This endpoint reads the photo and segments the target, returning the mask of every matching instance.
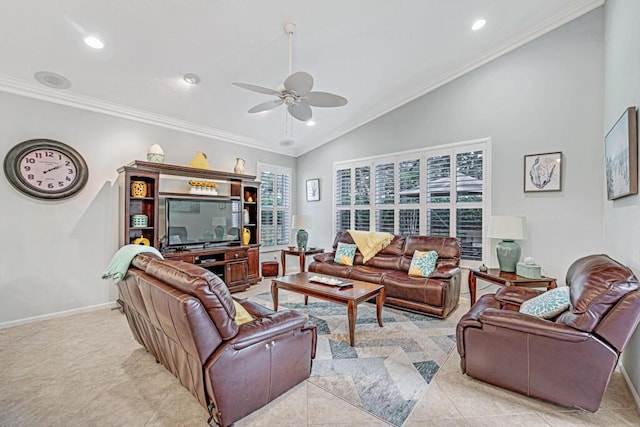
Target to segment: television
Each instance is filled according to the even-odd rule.
[[[205,198],[165,197],[164,210],[160,216],[164,215],[165,230],[162,249],[190,249],[239,244],[240,240],[240,201],[220,198],[213,199]]]

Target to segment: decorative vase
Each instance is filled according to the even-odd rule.
[[[244,174],[245,172],[245,168],[246,162],[244,158],[239,157],[237,158],[236,159],[236,163],[234,167],[234,172],[238,174]]]
[[[193,168],[205,169],[209,169],[210,167],[208,160],[206,155],[200,151],[198,151],[194,157],[192,159],[189,166]]]
[[[249,229],[245,227],[244,229],[243,227],[242,239],[243,243],[245,246],[249,244],[251,237],[251,233]]]
[[[136,198],[142,198],[146,197],[147,191],[146,182],[144,181],[132,181],[131,184],[131,197]]]
[[[165,159],[165,155],[163,150],[160,145],[156,144],[152,144],[149,148],[147,154],[147,161],[152,162],[160,163],[164,163]]]
[[[243,214],[243,221],[245,225],[250,223],[250,214],[248,209],[244,209]]]

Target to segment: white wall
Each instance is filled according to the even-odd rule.
[[[9,149],[20,142],[35,138],[47,138],[61,141],[73,147],[83,155],[89,167],[89,181],[84,190],[74,198],[63,201],[45,202],[24,196],[12,187],[4,176],[0,179],[0,316],[0,326],[13,324],[23,319],[102,304],[115,300],[117,293],[111,282],[99,278],[118,247],[118,209],[117,168],[133,160],[145,160],[148,146],[158,142],[165,151],[167,163],[187,165],[198,149],[208,155],[211,169],[232,171],[236,157],[241,156],[247,159],[246,174],[255,174],[257,161],[290,167],[296,166],[294,158],[209,139],[111,116],[0,92],[0,158],[4,158]]]
[[[298,210],[313,216],[313,228],[309,234],[313,246],[330,247],[333,239],[332,210],[332,163],[339,161],[487,137],[492,138],[491,207],[494,214],[526,215],[529,238],[523,242],[523,256],[533,256],[548,274],[563,283],[567,267],[578,257],[602,251],[602,222],[603,154],[601,145],[603,100],[603,10],[600,8],[521,47],[402,107],[303,156],[298,159]],[[563,191],[556,193],[523,193],[523,155],[561,150],[564,154]],[[321,181],[321,202],[305,202],[303,184],[306,179],[319,177]]]
[[[604,123],[602,138],[606,134],[626,108],[630,106],[640,106],[640,25],[640,2],[636,1],[608,0],[605,5],[605,23],[604,44],[605,48]],[[604,187],[602,187],[604,211],[604,252],[633,269],[636,275],[640,275],[640,197],[636,195],[612,201],[607,201]],[[640,334],[637,330],[623,353],[623,365],[636,390],[640,390]],[[599,172],[605,173],[602,165]]]

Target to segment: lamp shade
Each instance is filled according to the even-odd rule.
[[[525,239],[525,218],[518,216],[492,216],[489,223],[488,236],[492,238],[511,240],[521,240]]]
[[[297,229],[310,229],[311,227],[311,216],[309,215],[293,215],[292,222],[292,228]]]

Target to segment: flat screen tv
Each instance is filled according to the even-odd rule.
[[[164,205],[165,229],[164,248],[201,248],[213,245],[238,244],[240,240],[240,204],[239,200],[221,199],[189,198],[167,197]]]

